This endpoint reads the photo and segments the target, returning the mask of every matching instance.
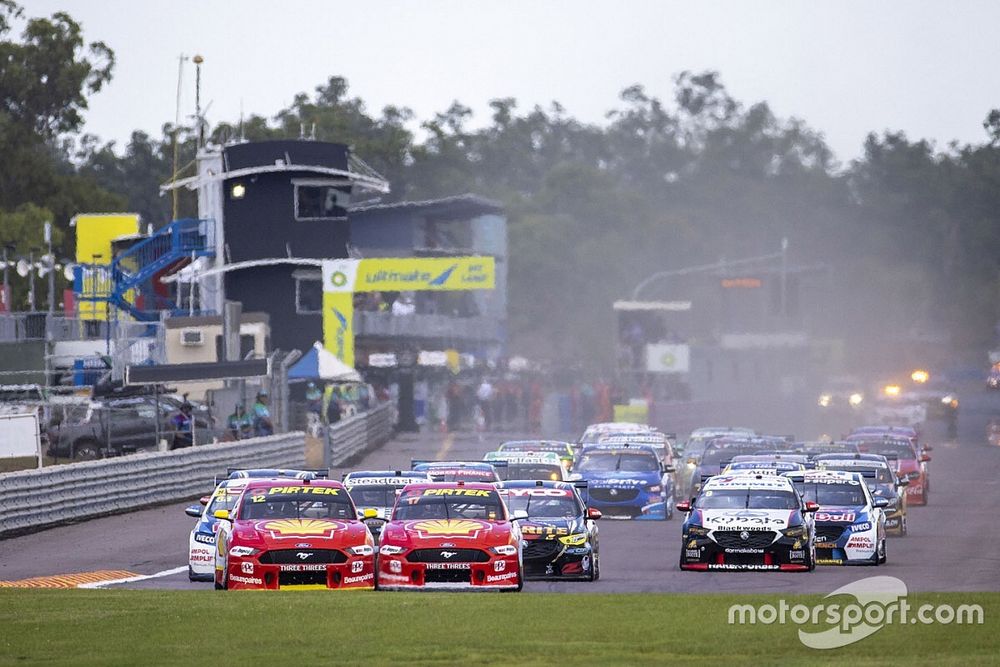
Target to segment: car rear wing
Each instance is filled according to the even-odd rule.
[[[328,479],[331,471],[327,468],[316,469],[294,468],[288,469],[274,469],[278,474],[274,477],[285,478],[283,477],[303,479]],[[233,474],[247,470],[256,470],[251,468],[227,468],[225,475],[216,474],[213,479],[213,484],[216,488],[223,481],[231,479]],[[289,473],[294,472],[294,476],[282,473]]]
[[[411,471],[418,465],[442,463],[447,464],[453,464],[457,466],[465,465],[470,466],[490,465],[494,467],[507,467],[508,461],[477,461],[465,459],[457,460],[414,459],[411,459]]]

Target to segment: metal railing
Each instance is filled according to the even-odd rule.
[[[386,312],[373,312],[355,311],[355,334],[372,336],[466,339],[481,340],[494,340],[500,337],[500,323],[496,318],[483,316],[467,317],[458,317],[445,315],[414,314],[398,315]]]

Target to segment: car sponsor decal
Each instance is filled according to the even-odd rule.
[[[228,579],[232,582],[240,583],[250,585],[263,585],[263,580],[259,578],[255,577],[244,577],[238,575],[230,574]]]
[[[696,559],[700,558],[700,550],[696,549],[686,549],[685,554],[687,558],[692,558]]]
[[[836,548],[836,542],[816,542],[814,546],[818,549],[832,549]]]
[[[844,511],[842,512],[817,512],[815,515],[815,522],[853,522],[856,518],[856,513],[851,511]]]
[[[521,530],[524,535],[560,536],[564,536],[569,534],[569,529],[566,527],[559,527],[527,524],[522,526]]]
[[[574,491],[567,489],[544,488],[511,488],[506,490],[511,496],[518,497],[571,497]]]
[[[193,539],[197,542],[203,543],[205,544],[214,545],[215,541],[215,536],[202,533],[193,533]]]
[[[426,569],[437,570],[467,570],[471,569],[471,563],[463,562],[452,563],[448,562],[432,562],[425,564]]]
[[[425,477],[362,477],[349,478],[343,482],[349,490],[355,486],[404,486],[408,484],[427,483],[428,479]]]
[[[707,568],[711,570],[776,570],[780,569],[779,565],[753,564],[748,564],[744,565],[740,564],[728,564],[708,563]]]
[[[871,523],[866,521],[866,522],[855,524],[849,527],[850,532],[863,532],[871,530],[872,525]]]
[[[869,537],[861,535],[852,535],[847,543],[845,548],[850,549],[857,549],[872,550],[876,547],[874,541]]]
[[[331,538],[336,530],[342,530],[347,526],[343,523],[325,520],[311,519],[282,519],[268,521],[258,524],[259,529],[268,532],[273,539],[298,538],[305,536],[327,538]]]
[[[465,519],[453,519],[441,520],[420,520],[412,525],[412,529],[416,530],[421,538],[446,536],[460,538],[476,538],[483,531],[490,527],[484,522]]]
[[[344,584],[349,584],[362,582],[372,580],[374,577],[374,573],[369,573],[361,575],[349,577],[345,577],[343,581]]]
[[[793,559],[797,560],[804,559],[805,555],[804,550],[790,550],[788,554],[789,559]]]
[[[492,492],[488,490],[482,489],[452,488],[431,488],[423,490],[423,495],[428,496],[452,496],[475,497],[490,497]]]
[[[507,573],[496,575],[488,575],[486,578],[487,583],[491,583],[507,581],[517,578],[518,574],[517,572],[507,572]]]
[[[320,486],[285,486],[283,487],[272,487],[267,490],[267,495],[292,495],[297,494],[320,495],[339,495],[340,489],[336,488]],[[259,497],[255,495],[254,498]]]

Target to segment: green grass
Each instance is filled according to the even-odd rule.
[[[252,664],[256,665],[381,664],[541,665],[546,664],[640,665],[673,662],[725,664],[908,664],[996,664],[1000,657],[1000,594],[910,594],[909,604],[980,604],[985,610],[985,625],[889,625],[855,645],[828,651],[814,651],[799,644],[795,625],[727,625],[727,610],[731,604],[776,604],[777,596],[637,594],[423,594],[352,592],[253,592],[85,590],[46,591],[9,589],[0,591],[0,665],[34,663],[99,665],[172,664]],[[783,596],[791,604],[820,602],[821,596]]]

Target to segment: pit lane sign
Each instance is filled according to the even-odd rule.
[[[690,349],[688,345],[678,344],[667,344],[658,343],[646,345],[646,368],[647,372],[671,373],[688,373],[690,369]]]

